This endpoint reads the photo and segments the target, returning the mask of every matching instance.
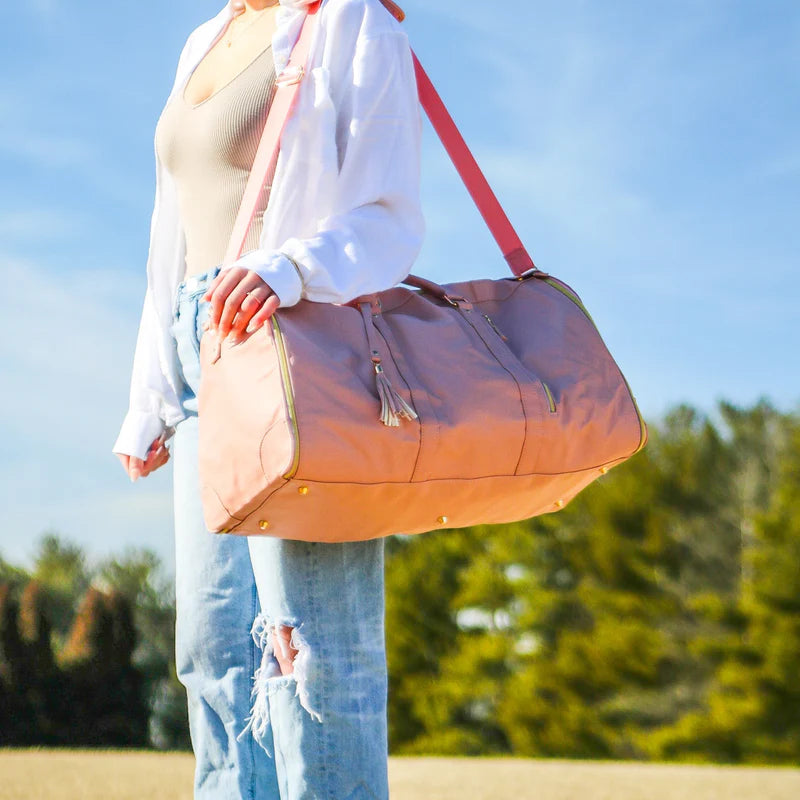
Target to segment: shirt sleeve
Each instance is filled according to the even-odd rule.
[[[134,355],[131,381],[129,406],[116,440],[111,448],[113,453],[125,454],[144,459],[151,443],[162,433],[166,433],[165,442],[174,432],[174,427],[167,426],[162,414],[164,395],[166,388],[158,356],[158,341],[159,323],[151,288],[148,284],[145,294]],[[197,29],[188,36],[180,53],[176,70],[175,81],[185,67]],[[151,243],[153,239],[153,227],[156,223],[155,207],[151,220]]]
[[[167,426],[162,416],[163,396],[163,376],[158,357],[158,345],[156,337],[158,332],[158,321],[151,291],[149,286],[145,294],[133,362],[129,408],[111,452],[125,454],[144,459],[151,443],[164,431],[169,439],[175,429]]]
[[[387,289],[406,277],[419,252],[425,232],[420,197],[421,147],[421,116],[410,46],[404,32],[387,31],[357,43],[347,85],[339,95],[337,129],[344,132],[333,214],[319,221],[316,234],[309,238],[289,238],[273,251],[253,249],[229,265],[253,270],[273,289],[283,307],[296,304],[301,298],[321,302],[345,303],[362,294]]]

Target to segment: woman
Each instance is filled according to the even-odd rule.
[[[203,522],[197,467],[199,340],[210,325],[234,339],[264,323],[275,310],[306,300],[343,303],[365,293],[388,288],[407,275],[420,248],[424,229],[419,200],[421,121],[408,38],[380,0],[321,0],[305,77],[281,140],[281,153],[245,242],[244,254],[223,270],[220,266],[273,93],[274,82],[286,63],[312,0],[232,0],[217,15],[191,32],[179,60],[175,81],[155,131],[156,193],[147,266],[147,285],[133,365],[130,407],[113,448],[132,480],[149,475],[170,459],[167,443],[172,437],[176,544],[176,665],[188,695],[191,738],[196,757],[195,798],[387,798],[386,672],[383,619],[383,539],[333,544],[209,533]]]

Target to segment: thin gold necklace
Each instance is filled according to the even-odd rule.
[[[241,37],[242,33],[260,19],[263,14],[275,6],[268,6],[257,12],[251,12],[251,15],[255,17],[255,18],[251,20],[243,27],[239,29],[239,33],[237,33],[236,38]],[[230,48],[233,42],[233,37],[229,37],[226,42],[227,47]],[[232,18],[231,23],[240,18],[237,16]],[[228,27],[230,30],[230,22]]]

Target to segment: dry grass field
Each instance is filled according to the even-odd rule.
[[[391,800],[798,800],[800,796],[800,769],[761,767],[713,766],[488,758],[390,757]],[[190,800],[193,759],[190,755],[135,752],[90,752],[55,750],[0,750],[0,800]]]

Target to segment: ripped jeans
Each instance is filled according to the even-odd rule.
[[[172,330],[185,387],[182,402],[187,417],[177,424],[172,447],[174,470],[174,513],[176,544],[176,673],[187,690],[191,739],[196,759],[195,798],[201,800],[388,800],[386,699],[387,683],[384,629],[384,539],[342,543],[314,543],[258,536],[252,537],[210,533],[204,525],[198,479],[198,430],[199,342],[210,305],[201,298],[219,267],[181,282],[175,301]],[[273,650],[272,632],[276,625],[293,626],[290,646],[296,650],[292,672],[283,676]]]

